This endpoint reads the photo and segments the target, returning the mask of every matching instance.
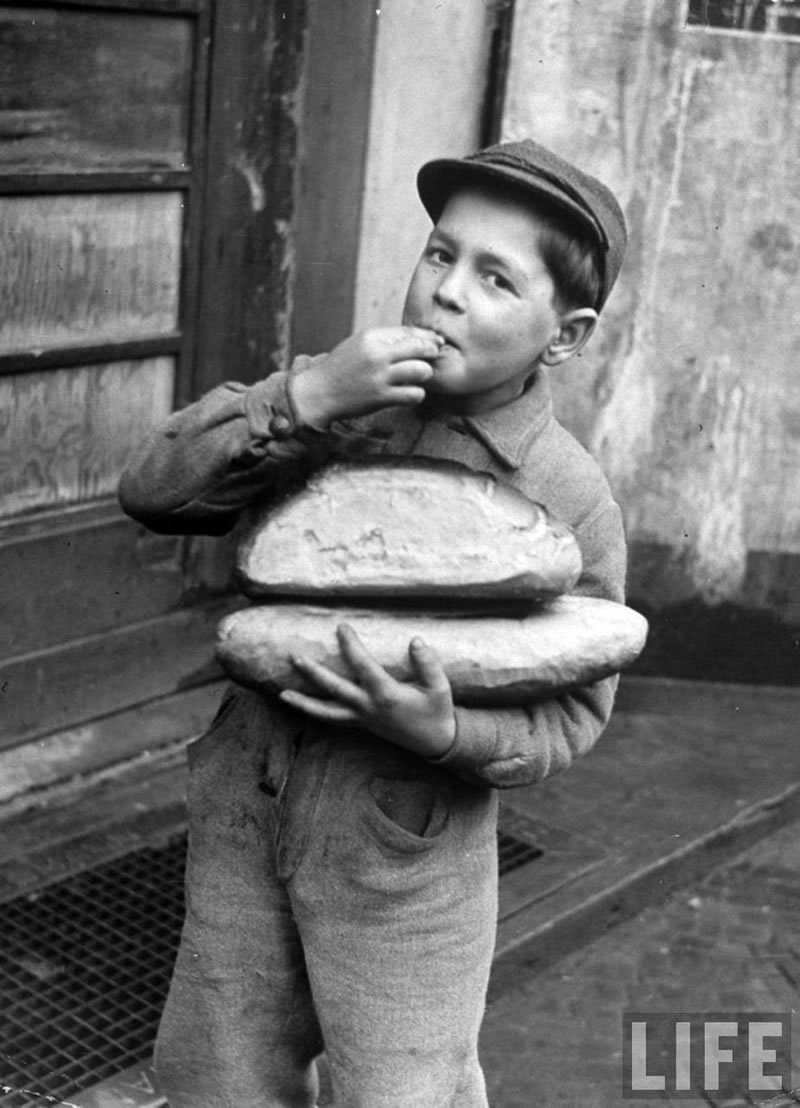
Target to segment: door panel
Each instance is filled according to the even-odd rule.
[[[177,329],[183,219],[181,192],[173,192],[11,196],[0,197],[0,302],[4,306],[0,324],[0,347],[5,351],[140,338]]]
[[[3,691],[0,747],[168,692],[184,681],[208,679],[213,657],[213,634],[208,633],[209,609],[185,574],[186,541],[151,536],[122,515],[115,498],[119,476],[134,445],[172,410],[177,393],[190,394],[205,168],[211,0],[105,0],[99,5],[64,0],[43,4],[0,4],[0,361],[0,687]]]
[[[221,602],[182,608],[148,621],[141,620],[98,635],[75,638],[53,650],[37,650],[34,654],[18,656],[0,666],[0,690],[3,706],[0,748],[12,746],[45,733],[77,725],[83,721],[219,678],[220,672],[214,667],[212,645],[216,626],[231,605]]]
[[[116,168],[146,164],[182,168],[189,160],[189,127],[194,21],[183,17],[126,12],[73,10],[37,6],[7,6],[0,9],[0,163],[6,170],[17,169]]]
[[[274,0],[59,0],[45,4],[0,2],[0,298],[8,308],[0,317],[0,747],[12,746],[219,677],[213,658],[214,629],[222,613],[238,602],[231,592],[232,541],[154,536],[122,515],[114,493],[132,446],[173,408],[229,376],[252,381],[287,361],[291,232],[306,15],[305,0],[287,7]]]
[[[0,597],[0,660],[25,655],[67,643],[74,637],[92,636],[143,620],[150,620],[179,605],[185,590],[183,566],[185,541],[182,537],[153,535],[135,526],[103,501],[73,508],[24,514],[5,525],[0,546]]]
[[[78,503],[114,494],[129,452],[142,437],[171,411],[174,386],[174,359],[154,359],[24,374],[0,379],[0,519],[39,508]]]

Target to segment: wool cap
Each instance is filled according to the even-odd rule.
[[[497,144],[460,159],[437,159],[424,164],[418,173],[417,188],[423,204],[433,220],[437,221],[449,197],[456,188],[475,181],[490,180],[512,184],[518,191],[540,198],[545,198],[575,220],[596,244],[602,265],[600,293],[594,307],[599,311],[607,299],[621,267],[627,242],[627,232],[623,214],[613,193],[600,181],[551,151],[529,139]]]

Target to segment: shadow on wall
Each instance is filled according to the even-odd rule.
[[[682,564],[681,553],[658,544],[633,543],[628,583],[628,604],[647,618],[651,625],[647,645],[630,672],[642,676],[655,676],[712,681],[800,686],[800,560],[796,556],[749,553],[745,580],[737,596],[713,602],[700,596]]]
[[[659,610],[651,610],[646,603],[632,596],[628,604],[649,619],[650,631],[646,648],[629,672],[635,675],[760,684],[800,685],[800,630],[792,628],[775,614],[726,602],[710,606],[696,597]]]

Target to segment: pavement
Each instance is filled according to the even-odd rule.
[[[622,1012],[792,1013],[796,1058],[787,1087],[798,1090],[795,1098],[779,1096],[777,1091],[747,1095],[746,1086],[680,1098],[665,1093],[656,1103],[674,1108],[686,1108],[687,1104],[740,1108],[765,1101],[777,1108],[800,1103],[800,1056],[797,1052],[800,1002],[800,831],[796,823],[773,833],[700,882],[694,880],[659,905],[644,908],[640,914],[539,973],[525,978],[518,988],[490,1005],[482,1033],[482,1054],[492,1108],[619,1108],[652,1106],[653,1100],[623,1099]],[[671,1073],[656,1060],[647,1073],[660,1077]]]
[[[800,807],[800,689],[623,677],[613,722],[594,751],[566,772],[536,787],[503,794],[501,828],[509,840],[536,848],[502,879],[498,945],[482,1042],[493,1108],[621,1107],[622,1099],[620,1060],[622,1010],[790,1010],[796,988],[800,857],[793,845]],[[184,823],[185,745],[211,715],[220,689],[210,685],[40,741],[36,748],[0,753],[0,900],[13,898],[175,833]],[[145,1065],[82,1096],[78,1108],[135,1108],[160,1102]]]

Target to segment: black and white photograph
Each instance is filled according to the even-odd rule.
[[[792,1108],[800,1090],[800,0],[0,0],[0,1108]]]

